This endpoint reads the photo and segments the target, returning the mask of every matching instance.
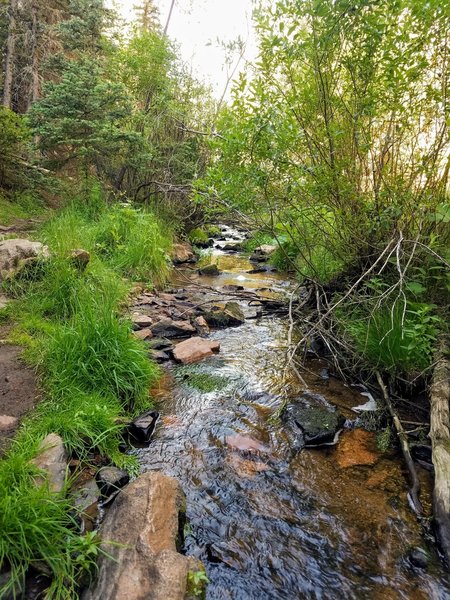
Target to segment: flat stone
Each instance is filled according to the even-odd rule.
[[[153,322],[152,318],[146,315],[140,314],[133,314],[131,318],[133,325],[133,329],[136,330],[147,328],[151,326]]]
[[[173,353],[174,359],[183,364],[191,364],[202,360],[220,351],[220,342],[208,340],[196,336],[177,344],[174,348]]]
[[[2,433],[9,432],[17,428],[19,421],[17,417],[6,415],[0,415],[0,432]]]
[[[30,462],[43,471],[43,475],[35,478],[36,485],[41,486],[47,481],[51,491],[56,492],[62,491],[65,483],[68,460],[68,456],[64,446],[62,438],[58,435],[54,433],[49,433],[41,443],[37,456]]]
[[[147,327],[146,328],[138,330],[134,332],[135,337],[144,341],[153,337],[153,333],[151,329]]]
[[[166,362],[170,360],[170,355],[166,352],[161,350],[151,349],[149,351],[149,356],[150,358],[158,363],[161,363]]]
[[[187,337],[197,332],[196,329],[187,321],[173,320],[167,316],[154,324],[151,328],[153,335],[169,338],[183,337]]]
[[[98,576],[91,586],[82,596],[84,600],[185,600],[188,572],[192,564],[191,559],[178,553],[176,549],[176,543],[179,527],[179,513],[185,502],[180,486],[176,480],[156,471],[151,471],[140,476],[120,492],[107,514],[100,530],[101,539],[105,540],[104,549],[107,556],[100,555],[98,565]]]

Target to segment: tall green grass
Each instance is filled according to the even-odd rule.
[[[37,369],[44,398],[35,411],[25,420],[9,453],[0,463],[0,566],[12,575],[0,592],[0,598],[8,591],[20,589],[29,568],[42,560],[52,575],[47,597],[53,599],[76,598],[80,574],[92,567],[99,546],[92,536],[81,536],[78,532],[70,499],[51,493],[46,486],[36,487],[33,480],[36,469],[30,465],[30,459],[36,454],[39,442],[51,431],[60,434],[68,450],[87,462],[93,452],[103,455],[119,466],[137,470],[136,459],[120,452],[123,419],[152,405],[148,391],[159,376],[158,367],[149,360],[144,343],[133,336],[130,323],[120,315],[131,285],[124,277],[143,279],[149,286],[163,282],[168,274],[167,252],[170,248],[171,236],[153,215],[127,206],[107,206],[95,186],[86,202],[75,201],[43,227],[38,237],[49,246],[53,258],[27,266],[15,279],[5,282],[3,287],[16,300],[6,308],[6,314],[15,324],[11,339],[26,346],[24,357]],[[81,247],[91,253],[91,260],[83,272],[70,259],[71,250]]]

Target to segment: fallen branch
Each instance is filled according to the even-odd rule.
[[[408,470],[411,487],[408,494],[408,499],[411,507],[417,516],[421,517],[423,513],[423,509],[419,499],[420,489],[420,484],[414,464],[413,460],[410,453],[407,436],[397,415],[394,409],[385,385],[379,372],[377,370],[376,375],[378,384],[382,392],[385,404],[392,419],[400,444],[403,456]]]
[[[445,345],[443,342],[440,356],[435,367],[432,379],[430,398],[431,411],[430,416],[430,431],[429,436],[432,446],[432,460],[435,472],[435,478],[433,496],[433,510],[437,531],[437,536],[447,562],[450,566],[450,438],[449,425],[450,377],[450,361],[445,356]]]

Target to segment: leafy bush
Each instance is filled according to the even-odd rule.
[[[189,241],[194,245],[198,243],[205,243],[208,241],[209,237],[207,232],[200,228],[196,228],[196,229],[191,230],[188,236]]]
[[[357,352],[374,368],[381,368],[393,374],[412,374],[423,371],[429,367],[432,361],[433,351],[439,330],[440,318],[433,313],[433,306],[423,303],[405,302],[397,301],[392,308],[384,306],[370,313],[358,311],[344,318],[344,326],[357,347]]]

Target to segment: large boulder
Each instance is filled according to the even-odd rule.
[[[168,317],[162,319],[151,327],[152,333],[155,337],[175,338],[178,337],[187,337],[196,333],[196,329],[187,321],[175,321]]]
[[[50,256],[48,248],[39,242],[35,242],[25,239],[9,239],[0,242],[0,280],[12,275],[19,271],[23,265],[34,259],[47,258]]]
[[[189,243],[185,242],[185,243],[174,244],[171,256],[173,263],[176,265],[188,263],[195,263],[197,259],[193,251],[192,247]]]
[[[106,516],[100,531],[104,549],[108,556],[101,556],[99,560],[98,576],[90,588],[82,596],[83,600],[184,600],[186,593],[188,572],[192,569],[192,559],[176,552],[176,544],[179,528],[179,513],[184,505],[184,498],[177,480],[156,471],[143,474],[121,491]]]
[[[181,342],[174,347],[173,354],[175,360],[184,364],[191,364],[202,360],[220,351],[220,342],[208,340],[197,336]]]
[[[65,449],[62,438],[58,435],[54,433],[49,433],[41,443],[36,457],[31,461],[37,468],[41,470],[42,474],[35,478],[36,485],[42,485],[47,482],[50,490],[57,493],[62,491],[65,484],[68,460],[68,455]]]
[[[198,270],[198,273],[203,276],[218,276],[222,273],[221,272],[216,263],[211,263],[213,264],[206,265]]]

